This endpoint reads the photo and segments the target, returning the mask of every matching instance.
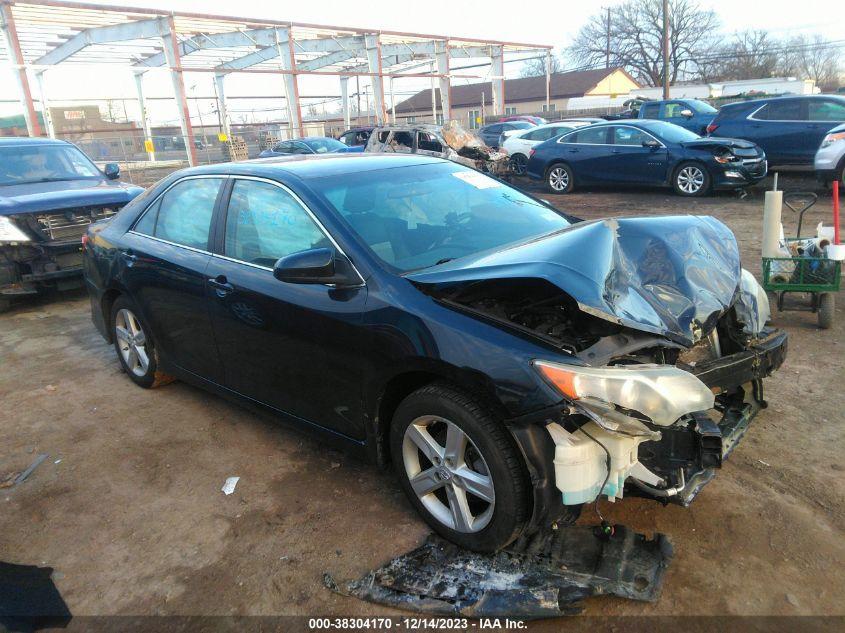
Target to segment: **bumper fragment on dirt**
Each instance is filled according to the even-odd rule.
[[[524,538],[496,554],[479,554],[462,549],[434,535],[416,549],[393,560],[340,589],[328,575],[325,583],[333,590],[371,602],[422,613],[476,617],[507,617],[540,618],[578,613],[581,609],[579,602],[591,596],[607,594],[639,601],[655,601],[659,597],[664,574],[672,557],[672,547],[667,537],[657,532],[651,540],[622,526],[616,526],[614,536],[604,540],[589,526],[573,526]]]

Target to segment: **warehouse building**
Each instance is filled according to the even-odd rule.
[[[577,99],[583,103],[584,99],[594,98],[597,104],[607,103],[609,99],[625,97],[641,86],[622,68],[602,69],[550,74],[548,85],[545,76],[528,77],[504,80],[504,115],[549,113],[570,110],[570,100]],[[450,90],[451,118],[477,129],[484,117],[495,114],[492,107],[493,99],[491,82],[452,85]],[[431,90],[427,88],[395,106],[397,122],[431,121],[433,110]],[[436,96],[438,124],[443,121],[439,90]]]

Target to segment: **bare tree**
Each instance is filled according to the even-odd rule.
[[[831,42],[817,33],[811,37],[802,35],[794,37],[784,43],[780,57],[781,61],[777,69],[779,74],[814,80],[822,90],[831,90],[837,87],[840,82],[842,46]]]
[[[524,63],[520,71],[520,77],[525,77],[544,76],[546,73],[546,58],[544,56],[531,59]],[[551,73],[558,73],[563,72],[563,67],[560,59],[556,54],[551,54]]]
[[[765,31],[753,29],[735,33],[732,38],[715,50],[715,54],[702,56],[698,60],[699,73],[704,81],[753,79],[771,77],[777,72],[780,43],[774,39]]]
[[[611,66],[623,67],[642,83],[648,85],[660,85],[662,81],[662,0],[630,0],[610,10],[595,15],[580,29],[568,51],[575,65],[587,67],[603,67],[608,59]],[[701,8],[695,0],[670,0],[669,37],[670,41],[669,72],[671,82],[698,74],[697,59],[712,49],[715,32],[719,24],[716,14],[711,10]]]

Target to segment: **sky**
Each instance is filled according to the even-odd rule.
[[[107,0],[110,5],[144,7],[246,17],[403,31],[552,45],[559,49],[567,46],[582,24],[601,9],[619,3],[614,1],[585,0],[580,2],[544,4],[536,11],[519,11],[511,0],[430,0],[414,4],[389,0],[343,0],[291,1],[241,0],[235,4],[228,0]],[[738,2],[734,0],[700,0],[701,7],[713,9],[721,19],[723,33],[755,28],[767,30],[778,37],[815,32],[836,40],[842,37],[842,0],[767,0],[763,11],[760,2]],[[130,73],[120,71],[84,71],[52,70],[47,73],[47,87],[51,100],[90,97],[125,97],[130,118],[135,117],[134,86]],[[281,95],[280,80],[274,77],[241,75],[227,79],[227,95],[248,94]],[[301,77],[300,95],[339,94],[338,81],[333,78]],[[2,102],[16,97],[10,69],[0,66],[0,116],[20,110],[16,105]],[[255,117],[281,117],[282,98],[249,102],[233,101],[232,110],[269,109]],[[185,77],[189,95],[213,95],[211,74],[196,73]],[[148,73],[148,96],[171,96],[171,90],[166,73]],[[175,106],[165,101],[153,101],[149,111],[154,122],[176,122]],[[428,85],[428,79],[406,79],[396,82],[397,101]],[[194,118],[200,111],[209,119],[214,118],[212,101],[194,102]],[[520,64],[506,64],[506,76],[517,76]],[[236,111],[232,113],[234,121],[250,115]],[[338,108],[339,102],[333,102],[327,108]]]

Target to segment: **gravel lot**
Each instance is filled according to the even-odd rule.
[[[138,389],[121,373],[113,349],[102,340],[90,322],[88,300],[78,292],[23,305],[0,317],[0,478],[27,467],[40,452],[51,456],[21,485],[0,490],[0,561],[55,567],[56,584],[75,615],[129,614],[310,615],[399,614],[330,593],[320,579],[325,571],[340,579],[352,578],[417,545],[428,533],[389,474],[321,446],[310,438],[180,382],[152,391]],[[838,309],[833,330],[820,331],[809,311],[775,314],[775,324],[790,331],[790,352],[785,366],[766,384],[769,403],[715,481],[708,485],[689,510],[636,499],[602,507],[611,520],[648,533],[656,530],[670,535],[677,552],[656,605],[600,597],[586,602],[587,615],[735,614],[844,614],[845,500],[843,388],[845,311]],[[738,236],[746,267],[758,275],[762,196],[759,190],[742,201],[729,193],[690,202],[662,191],[591,191],[544,198],[584,218],[626,215],[712,214],[728,224]],[[831,215],[829,194],[815,208],[805,227]],[[241,477],[234,495],[224,496],[220,490],[227,476]],[[810,178],[787,179],[787,188],[813,187]],[[597,522],[594,513],[585,511],[582,522]],[[536,628],[554,630],[554,621]]]

